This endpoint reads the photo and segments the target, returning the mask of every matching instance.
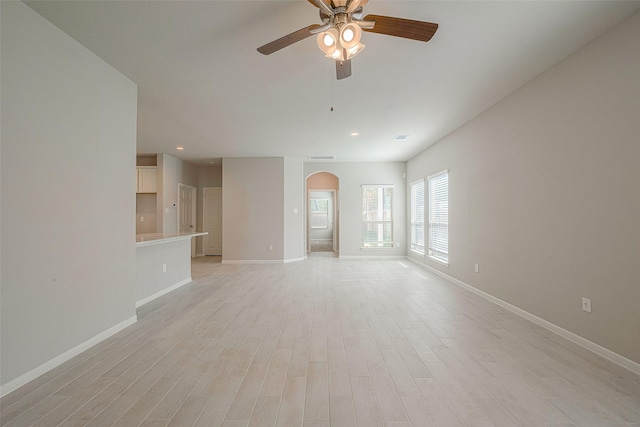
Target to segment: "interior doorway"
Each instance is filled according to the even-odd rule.
[[[335,228],[335,190],[320,191],[314,190],[309,190],[309,215],[308,220],[310,225],[309,228],[310,252],[334,252]]]
[[[307,189],[307,252],[331,252],[337,254],[339,253],[339,182],[337,176],[327,172],[319,172],[311,175],[306,179]]]

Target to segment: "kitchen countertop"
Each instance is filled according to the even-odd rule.
[[[180,240],[184,240],[199,236],[207,235],[207,232],[184,232],[180,233],[150,233],[140,234],[136,235],[136,247],[146,246],[166,243]]]

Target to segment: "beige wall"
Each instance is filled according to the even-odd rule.
[[[406,181],[403,175],[406,171],[406,162],[352,163],[313,163],[304,163],[304,176],[308,177],[317,172],[328,172],[337,176],[339,183],[339,195],[338,199],[339,213],[339,235],[340,257],[389,257],[406,256]],[[399,247],[384,249],[374,249],[362,250],[362,184],[390,184],[394,185],[393,198],[394,242],[398,243]]]
[[[191,239],[186,239],[145,246],[136,247],[136,279],[135,300],[137,305],[141,305],[163,293],[191,280]],[[163,263],[166,267],[166,272],[162,270]]]
[[[1,1],[1,119],[1,202],[1,366],[0,381],[4,392],[35,372],[41,373],[56,364],[70,352],[135,320],[134,296],[135,276],[135,205],[136,85],[22,3]]]
[[[318,172],[313,174],[307,178],[307,189],[323,189],[321,190],[332,189],[337,190],[339,187],[339,182],[338,178],[334,175],[326,172]]]
[[[157,166],[157,155],[153,154],[155,155],[145,155],[137,156],[136,161],[136,166]]]
[[[197,231],[203,231],[203,188],[208,187],[222,187],[222,164],[217,165],[203,166],[202,165],[197,167],[198,175],[197,206]],[[198,255],[203,253],[203,237],[196,237],[196,251]]]
[[[224,158],[223,163],[223,262],[285,262],[304,259],[304,182],[302,161],[288,158]],[[269,249],[270,244],[274,249]]]
[[[159,219],[162,225],[158,230],[167,233],[173,233],[178,231],[178,225],[177,208],[172,206],[178,203],[178,183],[198,188],[198,167],[194,164],[183,161],[167,154],[158,154],[158,173],[161,178],[162,186],[158,190],[158,201]]]
[[[448,168],[450,187],[450,264],[448,268],[420,257],[410,256],[477,288],[636,362],[640,362],[640,56],[640,13],[636,13],[620,25],[566,59],[467,124],[408,162],[408,182]],[[581,297],[592,299],[592,314],[581,311]],[[480,273],[474,273],[474,263],[479,263]]]
[[[224,158],[223,163],[223,262],[246,261],[273,261],[284,260],[284,158]],[[274,250],[268,250],[271,244]]]
[[[203,166],[198,166],[198,179],[199,187],[222,187],[222,163],[217,165]]]
[[[304,229],[304,188],[303,161],[290,158],[284,158],[284,181],[283,185],[284,199],[284,261],[294,261],[304,259],[305,254]]]

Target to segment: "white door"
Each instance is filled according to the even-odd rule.
[[[209,233],[203,237],[203,251],[204,255],[222,255],[222,188],[203,188],[203,231]]]
[[[196,189],[197,188],[182,184],[178,184],[179,201],[178,224],[178,232],[196,232]],[[192,256],[195,256],[195,239],[192,238]]]

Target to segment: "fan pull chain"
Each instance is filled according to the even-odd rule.
[[[333,99],[334,91],[334,84],[333,75],[331,75],[330,82],[330,112],[333,112],[334,110],[333,103],[334,97]]]

